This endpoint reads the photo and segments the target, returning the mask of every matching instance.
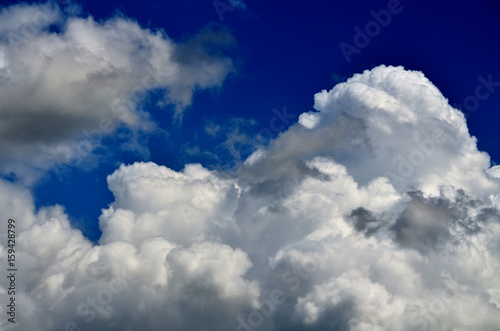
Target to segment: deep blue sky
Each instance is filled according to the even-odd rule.
[[[199,162],[209,167],[221,167],[227,156],[217,141],[209,141],[203,127],[209,121],[228,126],[231,118],[255,119],[256,125],[244,127],[252,134],[267,126],[273,115],[272,108],[282,109],[285,105],[290,113],[298,115],[302,112],[312,110],[314,94],[323,89],[329,89],[352,75],[380,64],[403,65],[406,69],[421,70],[453,104],[462,104],[465,98],[474,94],[479,82],[478,75],[500,82],[500,44],[498,38],[500,30],[500,4],[493,0],[463,1],[447,1],[401,0],[401,13],[392,15],[390,23],[371,39],[369,44],[347,62],[339,46],[342,41],[354,45],[355,27],[364,29],[367,23],[374,20],[370,12],[386,9],[390,1],[246,1],[246,8],[225,12],[223,22],[219,18],[211,0],[173,1],[109,1],[85,0],[80,2],[84,16],[91,15],[98,19],[107,19],[118,11],[137,20],[141,25],[155,29],[162,28],[174,41],[180,41],[196,33],[207,24],[216,23],[230,30],[237,44],[230,53],[237,64],[237,71],[227,79],[220,90],[195,94],[194,103],[186,112],[181,125],[172,123],[172,113],[151,106],[150,111],[161,127],[170,132],[168,137],[158,135],[147,138],[151,156],[147,158],[129,153],[118,153],[91,172],[65,167],[60,182],[54,172],[49,174],[34,188],[37,207],[59,203],[65,206],[73,222],[92,240],[97,240],[100,235],[96,221],[102,210],[114,199],[107,189],[106,178],[121,163],[148,160],[179,170],[188,162]],[[496,129],[499,122],[500,86],[468,118],[469,131],[479,139],[479,150],[487,151],[495,162],[500,162],[500,131]],[[218,162],[211,158],[185,153],[185,147],[199,146],[200,150],[220,154],[223,160]]]

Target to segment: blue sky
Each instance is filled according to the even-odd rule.
[[[47,2],[2,1],[0,11],[0,224],[0,266],[7,270],[8,258],[4,220],[16,220],[18,326],[23,330],[213,330],[277,331],[300,330],[493,330],[500,324],[500,135],[500,65],[500,4],[494,0],[460,1],[397,0],[369,1],[251,1],[245,0],[137,1],[51,0]],[[4,319],[8,286],[6,278],[0,279],[0,329],[14,330],[17,326]]]
[[[81,1],[82,16],[92,15],[95,19],[106,19],[118,13],[134,18],[144,27],[164,30],[170,38],[180,42],[209,24],[214,24],[231,32],[235,42],[227,51],[237,62],[236,68],[219,89],[197,92],[193,103],[185,113],[182,123],[172,123],[172,112],[155,109],[154,99],[148,107],[154,118],[169,135],[154,135],[144,138],[150,151],[149,157],[120,152],[111,159],[88,171],[73,169],[59,175],[51,173],[36,185],[35,194],[37,205],[63,204],[76,223],[90,239],[97,240],[100,234],[96,221],[102,209],[113,200],[112,192],[107,191],[106,177],[118,164],[149,160],[179,170],[187,163],[198,162],[214,167],[223,165],[202,155],[188,155],[185,148],[198,147],[202,151],[227,155],[217,141],[209,141],[204,129],[207,121],[221,126],[232,118],[255,120],[255,124],[246,127],[250,136],[266,126],[273,116],[272,110],[287,107],[288,113],[298,115],[302,112],[312,110],[313,94],[323,89],[328,89],[357,73],[381,64],[403,66],[407,69],[422,71],[440,90],[452,105],[463,104],[463,100],[474,92],[480,82],[477,77],[492,75],[493,81],[500,81],[500,68],[497,63],[500,52],[500,45],[496,41],[500,25],[500,6],[493,1],[457,2],[401,1],[396,14],[392,14],[388,25],[380,30],[359,53],[352,53],[348,62],[339,45],[344,42],[354,46],[355,26],[363,30],[369,22],[375,20],[370,11],[380,12],[387,9],[388,1],[354,1],[348,2],[314,1],[309,3],[282,1],[246,3],[244,9],[236,7],[231,11],[222,11],[222,22],[214,5],[209,1]],[[467,119],[470,133],[478,138],[478,148],[489,153],[494,162],[500,159],[498,122],[500,115],[496,111],[500,102],[500,93],[492,92]]]

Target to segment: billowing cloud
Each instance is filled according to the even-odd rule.
[[[36,170],[42,171],[57,163],[70,163],[76,158],[91,158],[93,150],[101,138],[115,132],[117,128],[126,128],[133,131],[154,129],[148,114],[142,107],[142,102],[149,91],[156,90],[164,91],[163,105],[173,105],[176,118],[181,118],[184,108],[191,104],[193,93],[200,89],[219,87],[232,68],[232,62],[220,50],[233,42],[229,34],[211,27],[204,29],[189,40],[179,43],[173,41],[161,30],[143,29],[136,21],[119,15],[103,21],[97,21],[93,18],[76,16],[69,11],[63,11],[53,1],[40,5],[20,4],[3,8],[0,14],[0,163],[4,173],[12,172],[25,177],[36,177]]]
[[[477,150],[475,138],[469,135],[463,114],[455,110],[423,74],[398,67],[381,66],[365,72],[315,96],[316,111],[301,115],[298,122],[244,162],[235,179],[192,163],[179,172],[150,162],[122,165],[108,177],[108,185],[116,200],[102,211],[99,223],[103,233],[99,243],[94,246],[72,227],[61,205],[34,211],[31,193],[13,184],[0,183],[4,217],[15,217],[18,225],[18,323],[26,329],[105,330],[420,330],[494,330],[500,323],[500,203],[498,167],[490,168],[488,155]],[[0,299],[5,302],[7,281],[0,281]],[[7,265],[6,246],[0,250],[2,269]]]

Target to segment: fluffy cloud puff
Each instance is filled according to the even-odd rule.
[[[174,104],[176,117],[181,119],[183,109],[190,104],[195,90],[220,86],[232,67],[230,59],[214,51],[231,42],[231,37],[226,33],[207,28],[191,39],[183,43],[176,43],[160,30],[154,31],[142,28],[137,22],[119,15],[104,21],[97,21],[90,17],[78,17],[67,10],[63,11],[54,2],[38,5],[20,4],[3,8],[0,13],[0,116],[2,123],[0,130],[0,164],[4,173],[12,172],[33,181],[36,173],[45,170],[57,163],[71,163],[75,158],[90,157],[99,139],[114,132],[119,126],[134,130],[151,130],[154,126],[140,104],[149,90],[164,90],[164,104]]]
[[[303,113],[298,122],[245,162],[237,178],[227,177],[198,165],[188,165],[180,173],[150,162],[123,165],[108,177],[108,184],[116,199],[99,217],[103,233],[98,245],[93,245],[72,227],[60,205],[35,212],[29,191],[1,181],[0,192],[7,215],[14,215],[19,223],[19,322],[25,329],[108,330],[360,330],[494,330],[500,323],[500,224],[498,167],[489,168],[488,155],[477,150],[474,137],[469,136],[463,115],[448,105],[447,101],[422,73],[381,65],[315,96],[316,112]],[[1,280],[0,299],[5,300],[6,280]],[[6,265],[5,245],[0,252],[2,267]]]

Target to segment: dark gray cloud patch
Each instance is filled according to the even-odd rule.
[[[451,224],[452,218],[447,204],[443,200],[431,201],[418,197],[407,204],[406,208],[396,221],[392,229],[394,232],[396,241],[406,247],[414,248],[423,252],[431,248],[435,249],[450,236],[448,228]]]
[[[416,249],[423,252],[429,249],[436,249],[440,247],[449,239],[453,239],[454,242],[460,238],[450,238],[450,229],[454,229],[460,234],[467,236],[471,236],[480,232],[486,220],[498,219],[498,211],[496,208],[484,207],[482,202],[467,196],[463,190],[457,190],[453,201],[442,195],[438,197],[425,197],[421,191],[411,191],[406,193],[410,197],[410,201],[405,204],[405,208],[397,218],[395,224],[390,228],[393,232],[395,236],[395,240],[404,246]]]
[[[239,180],[243,185],[251,185],[251,191],[257,194],[287,194],[293,186],[299,184],[305,177],[316,177],[326,181],[330,180],[329,176],[320,173],[315,169],[307,166],[305,162],[313,156],[328,156],[336,160],[343,160],[349,164],[356,163],[359,157],[359,153],[369,153],[370,148],[367,140],[363,133],[365,125],[361,120],[342,113],[331,127],[325,128],[318,132],[309,130],[299,125],[294,125],[287,131],[281,134],[278,139],[272,141],[267,147],[262,149],[265,156],[247,164],[242,169]],[[253,178],[261,178],[257,183]],[[307,140],[307,144],[302,143]]]
[[[206,63],[216,63],[220,61],[220,58],[227,56],[229,52],[237,46],[237,43],[231,33],[226,27],[222,27],[216,24],[210,24],[203,28],[196,34],[190,36],[187,40],[179,42],[172,55],[175,61],[183,65],[195,65],[200,66]]]
[[[348,216],[353,222],[354,226],[357,231],[363,232],[367,235],[370,235],[374,233],[378,230],[379,226],[377,218],[369,211],[362,207],[360,207],[350,212]]]

